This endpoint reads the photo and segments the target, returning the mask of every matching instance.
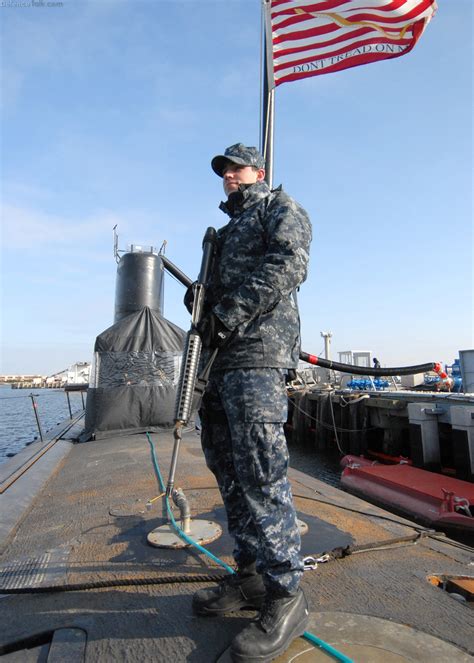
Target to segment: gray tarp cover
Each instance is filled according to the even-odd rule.
[[[184,331],[147,307],[126,317],[104,331],[96,338],[90,387],[87,393],[85,429],[81,439],[86,440],[93,436],[97,439],[121,433],[150,431],[173,425],[175,401],[183,349],[186,335]]]

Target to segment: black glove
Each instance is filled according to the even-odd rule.
[[[183,302],[189,313],[192,314],[194,301],[194,287],[196,283],[196,281],[190,285],[187,289],[184,297]]]
[[[293,381],[296,380],[297,376],[296,370],[289,368],[291,369],[287,369],[287,373],[285,377],[285,382],[287,385]]]
[[[205,316],[197,325],[197,330],[201,338],[202,344],[205,348],[222,348],[229,340],[233,332],[227,328],[213,312]]]

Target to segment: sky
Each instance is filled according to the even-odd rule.
[[[0,374],[29,373],[53,374],[78,361],[91,361],[95,337],[114,323],[116,263],[113,250],[113,226],[117,226],[120,251],[133,244],[166,248],[166,256],[194,280],[200,268],[202,238],[207,226],[222,227],[227,219],[217,206],[224,197],[221,181],[210,169],[211,158],[236,142],[258,146],[260,125],[260,1],[256,0],[69,0],[49,5],[25,2],[1,2],[1,200],[2,206],[1,273],[2,352]],[[451,365],[461,350],[473,348],[473,285],[472,0],[438,0],[438,11],[413,51],[403,57],[280,85],[275,94],[274,186],[280,184],[308,211],[314,228],[309,273],[299,293],[303,351],[318,355],[324,351],[322,332],[331,332],[331,358],[339,360],[338,352],[368,350],[386,367],[438,361]],[[186,330],[191,322],[182,302],[184,288],[170,277],[165,278],[164,316]]]

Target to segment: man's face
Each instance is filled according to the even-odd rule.
[[[237,191],[240,184],[252,184],[263,180],[265,176],[265,172],[262,168],[257,170],[250,166],[242,166],[229,162],[225,167],[223,171],[223,185],[225,193],[228,196],[235,191]]]

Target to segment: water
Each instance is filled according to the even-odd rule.
[[[1,385],[0,390],[0,464],[9,459],[8,454],[15,454],[36,439],[40,439],[31,399],[29,393],[34,393],[37,409],[44,437],[48,430],[69,417],[69,411],[65,392],[61,389],[16,390],[7,385]],[[325,457],[318,454],[311,453],[291,443],[290,448],[290,462],[291,466],[334,486],[339,488],[339,479],[341,471],[338,457]],[[83,409],[81,396],[80,392],[70,392],[71,407],[73,414]]]
[[[290,466],[336,488],[341,488],[340,478],[342,471],[340,464],[340,456],[335,454],[328,454],[309,450],[293,444],[289,444],[290,462]]]
[[[70,416],[65,392],[61,389],[14,390],[9,386],[0,385],[0,464],[8,460],[13,455],[17,453],[34,440],[40,438],[31,399],[29,393],[34,393],[37,406],[37,411],[45,438],[49,430]],[[332,454],[317,453],[291,443],[289,447],[290,455],[290,466],[341,490],[340,476],[342,471],[339,462],[339,455]],[[73,415],[83,409],[82,400],[80,392],[70,392],[71,408]],[[451,534],[452,539],[463,541],[462,535]]]
[[[34,440],[40,438],[31,399],[29,394],[34,393],[38,413],[44,437],[57,424],[70,417],[66,394],[63,389],[49,389],[23,390],[13,389],[8,385],[1,385],[0,390],[0,464],[8,460],[11,455],[17,453]],[[80,392],[70,392],[70,401],[73,414],[83,409],[81,396]]]

